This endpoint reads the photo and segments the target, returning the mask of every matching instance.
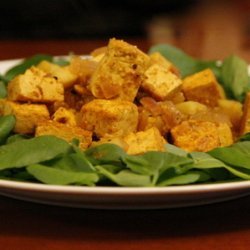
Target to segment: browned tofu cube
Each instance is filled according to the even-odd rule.
[[[137,106],[131,102],[125,101],[96,99],[84,105],[81,110],[82,119],[81,120],[81,126],[85,129],[92,131],[96,134],[98,138],[108,136],[125,136],[131,132],[135,132],[137,128],[138,120],[138,113]]]
[[[63,84],[64,88],[68,88],[72,86],[76,80],[77,79],[77,75],[72,73],[67,67],[63,67],[56,64],[52,63],[48,61],[42,61],[37,65],[37,69],[38,68],[51,75],[51,76],[55,76],[58,80],[60,82]]]
[[[77,125],[77,121],[75,112],[71,109],[67,109],[63,107],[59,107],[52,116],[52,120],[57,121],[57,122],[73,126],[75,126]]]
[[[142,83],[142,88],[157,100],[159,101],[163,101],[170,98],[172,96],[179,90],[180,90],[182,84],[182,80],[173,73],[166,68],[158,64],[153,64],[147,69],[145,73],[145,77]]]
[[[153,64],[157,64],[163,66],[166,70],[170,71],[175,74],[178,75],[179,75],[179,72],[177,68],[168,60],[158,52],[155,52],[149,55],[150,59],[150,62]]]
[[[240,135],[242,135],[246,133],[250,132],[250,92],[248,92],[245,98],[245,100],[243,106],[243,113],[240,124]]]
[[[50,120],[49,120],[42,122],[36,127],[35,136],[48,135],[53,135],[61,138],[71,143],[73,139],[78,139],[79,141],[79,147],[82,149],[86,149],[91,144],[92,140],[92,133],[81,128],[76,126],[72,126],[54,121]]]
[[[187,100],[192,101],[196,101],[205,104],[205,105],[213,107],[218,105],[218,100],[224,98],[224,95],[213,73],[210,69],[206,69],[204,70],[199,72],[185,78],[183,81],[182,89],[185,96]]]
[[[166,151],[165,147],[166,141],[159,131],[156,127],[152,127],[152,128],[146,130],[135,133],[131,133],[124,138],[124,141],[128,144],[127,153],[133,155],[142,154],[149,151]]]
[[[173,144],[190,152],[194,151],[198,151],[205,152],[217,147],[230,145],[233,141],[232,136],[232,132],[227,124],[220,125],[222,124],[217,125],[216,123],[206,121],[192,120],[184,121],[179,125],[178,125],[171,130],[171,135],[173,140]]]
[[[129,44],[121,40],[111,39],[108,45],[107,50],[103,58],[99,63],[97,68],[90,80],[89,88],[95,97],[101,99],[111,99],[115,98],[121,100],[133,101],[141,84],[142,79],[143,75],[149,64],[149,56],[145,54],[141,51],[135,46]]]
[[[1,100],[1,112],[3,115],[7,115],[11,114],[15,116],[16,118],[16,124],[14,130],[14,132],[24,134],[30,134],[34,133],[36,125],[42,121],[50,119],[50,115],[46,105],[42,104],[22,104],[6,100]]]
[[[31,67],[31,68],[27,70],[24,74],[19,75],[12,80],[8,85],[8,99],[14,101],[34,102],[47,103],[51,103],[57,101],[64,101],[64,89],[62,84],[54,77],[39,69],[35,67]]]

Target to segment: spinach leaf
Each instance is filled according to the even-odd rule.
[[[226,164],[231,166],[240,167],[248,169],[250,169],[250,142],[248,141],[242,141],[244,142],[239,142],[227,147],[222,147],[216,148],[208,152],[210,155],[217,159],[218,159]]]
[[[182,185],[194,183],[199,182],[204,182],[209,180],[210,178],[210,176],[206,173],[202,171],[190,171],[185,174],[179,175],[174,176],[170,178],[168,178],[158,183],[158,186],[163,186],[178,185]]]
[[[7,95],[7,89],[4,81],[0,80],[0,99],[2,99],[6,97]]]
[[[121,163],[121,158],[125,155],[126,155],[125,151],[120,147],[114,144],[107,143],[107,144],[98,145],[98,146],[87,149],[84,153],[87,158],[93,165],[102,164],[116,164],[120,165]]]
[[[0,147],[0,170],[11,168],[16,168],[25,166],[50,160],[64,154],[69,153],[72,149],[69,143],[61,139],[54,136],[41,136],[30,139],[26,140],[19,140],[9,144],[4,145]]]
[[[53,57],[49,55],[42,54],[38,54],[36,55],[35,55],[22,61],[22,62],[15,66],[10,69],[5,73],[4,78],[6,82],[6,83],[13,79],[16,76],[23,73],[29,68],[34,65],[36,65],[40,62],[44,60],[51,61],[53,60]]]
[[[243,101],[245,96],[246,92],[250,90],[248,71],[248,64],[242,59],[234,55],[232,55],[224,60],[222,64],[221,73],[221,82],[228,96],[229,97],[235,99],[239,101]]]
[[[7,115],[5,116],[1,116],[0,119],[0,144],[6,143],[5,142],[6,140],[12,130],[14,129],[16,121],[15,116],[11,115]]]
[[[108,171],[108,168],[106,168],[102,166],[96,166],[96,168],[99,172],[99,173],[103,175],[118,185],[122,186],[139,187],[137,186],[143,187],[148,186],[152,186],[152,182],[150,176],[146,175],[143,175],[135,173],[133,171],[126,169],[122,170],[119,172],[114,174],[112,171]]]
[[[46,184],[63,185],[75,184],[80,185],[84,185],[93,186],[98,180],[99,179],[97,174],[95,173],[90,173],[69,171],[61,169],[46,166],[39,164],[35,164],[33,165],[29,165],[27,168],[28,173],[35,177],[38,180]]]

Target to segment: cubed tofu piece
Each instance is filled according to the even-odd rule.
[[[33,134],[38,123],[42,121],[50,119],[50,115],[46,105],[42,104],[22,104],[6,100],[1,102],[1,113],[4,115],[8,115],[13,114],[16,118],[16,124],[14,130],[14,132],[24,134]]]
[[[184,150],[192,152],[193,151],[198,151],[205,152],[217,147],[223,146],[228,143],[230,139],[227,138],[232,137],[230,128],[225,125],[219,126],[215,123],[211,122],[194,120],[187,120],[189,121],[184,121],[179,125],[178,125],[171,130],[171,134],[173,141],[174,145],[184,149]],[[226,135],[221,135],[222,131]]]
[[[26,70],[24,74],[19,75],[12,80],[8,85],[8,99],[14,101],[34,102],[47,103],[51,103],[57,101],[64,101],[64,89],[62,84],[56,78],[37,68],[33,66]]]
[[[126,101],[114,100],[110,100],[96,99],[84,105],[81,110],[82,119],[81,120],[81,126],[89,131],[93,131],[98,138],[108,136],[115,136],[113,137],[121,136],[125,136],[131,132],[135,132],[137,128],[138,120],[138,110],[136,105],[131,102]]]
[[[246,133],[250,132],[250,92],[248,92],[245,98],[245,100],[243,106],[243,113],[240,124],[240,135],[242,135]]]
[[[200,112],[206,112],[208,109],[209,108],[205,105],[201,103],[193,101],[187,101],[185,102],[184,102],[176,104],[176,108],[183,114],[187,116],[190,116],[196,114]]]
[[[220,146],[225,147],[223,146],[228,146],[232,144],[233,144],[234,140],[233,142],[233,136],[232,131],[228,124],[226,123],[218,123],[217,126],[218,134],[220,142]]]
[[[101,99],[115,99],[130,101],[134,101],[138,90],[141,84],[145,70],[149,67],[149,56],[142,52],[135,46],[129,44],[121,40],[111,39],[108,45],[107,50],[104,56],[98,65],[96,70],[90,79],[89,88],[95,97]]]
[[[127,153],[131,155],[135,155],[142,154],[149,151],[166,151],[165,147],[166,141],[159,131],[156,127],[153,127],[147,130],[135,133],[131,133],[124,138],[124,140],[127,144],[128,146]]]
[[[214,107],[218,105],[218,100],[224,98],[224,96],[220,87],[213,72],[209,69],[205,69],[205,70],[199,72],[185,78],[183,81],[182,89],[185,96],[187,100],[192,101],[196,101],[204,104],[208,106]]]
[[[153,64],[157,64],[163,66],[166,70],[170,71],[175,74],[179,76],[179,72],[177,68],[168,60],[162,55],[158,52],[155,52],[149,55],[151,63]]]
[[[88,148],[92,141],[92,133],[81,128],[76,126],[71,126],[54,121],[50,120],[48,120],[38,124],[37,128],[36,126],[35,136],[49,135],[53,135],[61,138],[69,142],[72,142],[73,138],[79,140],[79,148],[84,149]]]
[[[152,96],[158,101],[163,101],[170,98],[175,93],[179,90],[180,90],[182,84],[182,80],[169,70],[158,64],[152,64],[145,72],[145,77],[142,83],[142,88]]]
[[[242,103],[238,102],[239,101],[225,99],[221,99],[218,103],[219,109],[220,109],[222,113],[226,114],[229,117],[234,129],[238,132],[239,130],[241,120],[243,113],[243,107]]]
[[[75,112],[71,109],[67,109],[63,107],[59,107],[52,116],[52,120],[57,122],[62,123],[67,125],[76,126],[77,124]]]
[[[45,60],[36,65],[38,66],[36,67],[51,75],[52,76],[57,78],[59,82],[60,82],[63,84],[64,88],[68,88],[72,86],[76,80],[77,79],[77,75],[73,74],[67,67],[63,67]]]

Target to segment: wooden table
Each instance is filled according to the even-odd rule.
[[[236,250],[250,249],[250,195],[230,201],[207,205],[185,208],[154,210],[97,210],[59,207],[32,203],[0,196],[0,250],[34,250],[38,249],[73,250],[91,250],[95,249],[120,250],[146,249],[155,250],[167,249],[176,250],[194,250],[229,249]],[[12,41],[0,41],[0,59],[17,58],[31,55],[35,53],[65,54],[71,51],[84,54],[97,47],[105,45],[107,41],[22,41],[18,42]],[[136,44],[143,50],[147,50],[150,43],[136,40]]]

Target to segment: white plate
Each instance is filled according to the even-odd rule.
[[[217,184],[211,184],[193,185],[170,187],[151,187],[147,188],[127,187],[89,187],[67,186],[63,186],[39,184],[0,180],[0,194],[10,197],[29,201],[47,204],[74,207],[102,209],[144,209],[167,208],[182,207],[207,204],[233,199],[250,194],[250,181],[243,181],[231,183]]]
[[[192,185],[169,187],[161,187],[139,188],[135,187],[131,188],[125,187],[89,187],[63,186],[39,184],[2,180],[0,180],[0,194],[10,197],[34,202],[64,206],[103,209],[143,209],[164,208],[168,208],[190,206],[206,204],[233,199],[250,194],[250,181],[243,181],[219,184],[208,184]],[[0,73],[4,72],[10,67],[17,63],[19,60],[8,60],[0,62]]]

